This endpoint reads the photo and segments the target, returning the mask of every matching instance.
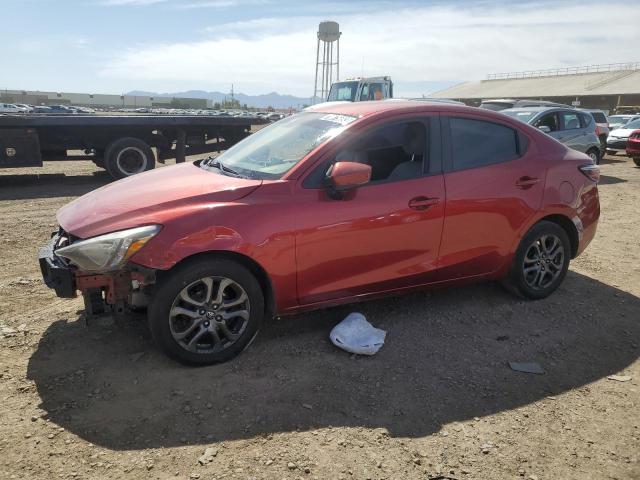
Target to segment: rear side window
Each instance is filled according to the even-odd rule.
[[[515,129],[498,124],[485,121],[462,118],[450,118],[451,148],[453,167],[456,170],[479,167],[485,165],[509,161],[519,157],[518,135]]]
[[[607,123],[607,120],[605,115],[601,112],[591,112],[592,117],[593,117],[597,124],[598,123]]]
[[[577,113],[562,112],[561,115],[563,119],[564,130],[572,130],[581,128],[579,117]]]
[[[584,128],[592,124],[592,122],[596,119],[590,115],[581,113],[579,114],[581,121],[583,129]]]

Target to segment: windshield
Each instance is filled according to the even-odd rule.
[[[347,125],[358,118],[352,116],[314,112],[305,112],[283,119],[254,133],[219,156],[201,163],[201,168],[221,173],[234,174],[253,179],[278,179],[297,164],[303,157],[320,144],[335,137],[345,129]]]
[[[359,82],[357,81],[350,81],[346,82],[342,82],[334,83],[331,87],[327,101],[355,101],[356,95],[357,90]]]
[[[630,118],[629,117],[621,116],[610,116],[609,118],[609,122],[612,123],[619,123],[623,124],[629,121]]]
[[[624,126],[625,129],[640,129],[640,119],[638,119],[631,122],[626,123]]]
[[[525,123],[529,123],[529,121],[539,112],[535,111],[531,111],[509,110],[502,110],[501,113],[503,114],[519,120]]]

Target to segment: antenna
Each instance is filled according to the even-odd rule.
[[[319,96],[325,102],[334,78],[334,66],[335,68],[335,79],[339,82],[339,42],[341,34],[338,23],[333,21],[324,21],[319,24],[317,35],[317,47],[314,93],[311,103],[315,103]],[[337,48],[336,59],[334,63],[334,42]],[[322,58],[320,55],[321,43],[322,45]],[[319,84],[319,72],[321,75]]]

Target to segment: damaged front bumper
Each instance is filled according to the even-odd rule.
[[[76,298],[76,286],[73,272],[66,262],[55,255],[54,250],[60,239],[60,233],[54,235],[48,243],[39,250],[39,263],[44,283],[50,288],[54,289],[58,297],[65,298]]]
[[[141,294],[141,289],[155,282],[155,272],[141,267],[126,268],[117,271],[105,273],[96,273],[84,272],[71,265],[64,259],[56,255],[55,251],[64,235],[63,231],[52,235],[51,239],[39,252],[39,262],[44,283],[50,288],[54,290],[59,298],[76,298],[78,290],[82,293],[87,317],[108,313],[125,313],[127,306],[138,306],[146,303],[145,295]]]

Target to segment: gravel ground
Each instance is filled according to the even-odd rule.
[[[620,156],[604,159],[601,188],[602,218],[597,236],[585,253],[572,263],[571,270],[561,289],[545,301],[529,302],[517,300],[492,283],[411,295],[295,316],[270,322],[252,346],[236,360],[216,367],[188,368],[169,361],[153,346],[142,315],[84,324],[81,300],[59,300],[41,282],[35,254],[55,227],[55,211],[71,199],[110,181],[89,162],[50,163],[41,169],[0,171],[0,404],[0,478],[35,479],[67,478],[292,479],[635,479],[640,478],[640,216],[640,171],[629,159]],[[362,311],[373,324],[388,331],[386,344],[375,357],[353,357],[331,346],[327,335],[333,326],[352,310]],[[541,363],[544,375],[514,372],[508,366],[508,361]]]

